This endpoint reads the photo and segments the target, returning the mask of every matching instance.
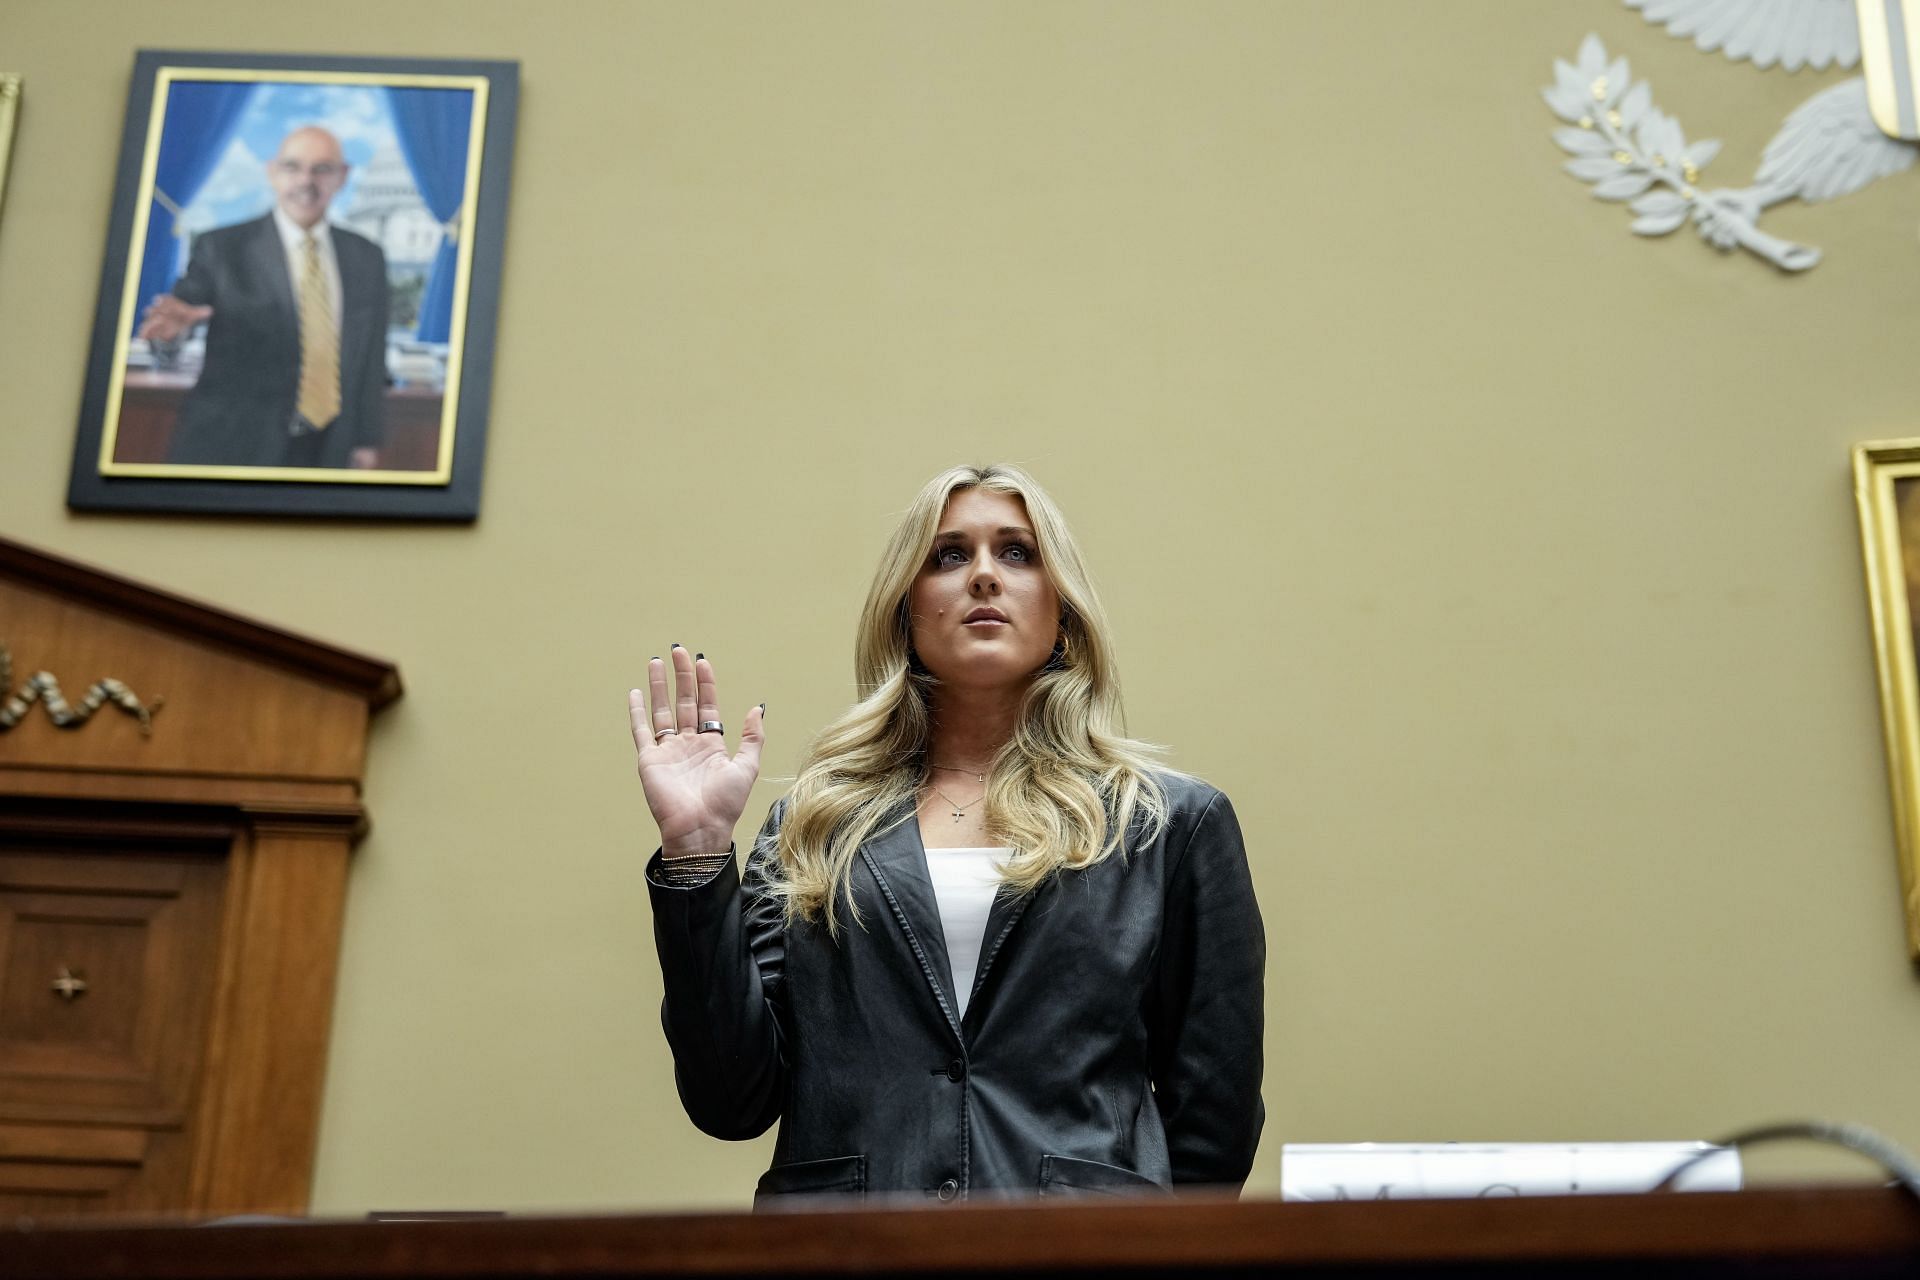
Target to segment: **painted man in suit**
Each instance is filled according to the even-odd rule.
[[[276,206],[263,218],[210,231],[196,238],[187,271],[146,311],[138,335],[162,342],[178,340],[200,323],[208,324],[203,372],[182,406],[168,452],[171,463],[268,467],[375,467],[381,442],[389,291],[383,252],[374,242],[326,222],[327,207],[347,181],[348,169],[338,139],[322,128],[308,126],[289,132],[267,168]]]

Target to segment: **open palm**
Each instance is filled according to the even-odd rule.
[[[645,797],[661,834],[663,856],[668,858],[723,852],[733,843],[733,835],[758,775],[763,738],[764,705],[751,709],[744,719],[739,752],[729,756],[723,731],[699,728],[720,720],[712,665],[677,644],[670,651],[675,696],[669,698],[666,662],[656,657],[649,662],[647,693],[635,688],[629,695],[630,718]]]

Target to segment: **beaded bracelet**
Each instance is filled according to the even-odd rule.
[[[710,881],[717,873],[734,860],[735,850],[731,845],[725,853],[697,855],[672,859],[661,857],[661,876],[670,887],[696,887]]]

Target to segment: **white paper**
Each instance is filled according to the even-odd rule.
[[[1676,1190],[1739,1190],[1743,1177],[1738,1151],[1701,1142],[1628,1142],[1588,1144],[1519,1143],[1515,1144],[1446,1143],[1442,1144],[1286,1144],[1282,1150],[1282,1193],[1285,1200],[1308,1201],[1446,1198],[1504,1196],[1637,1193],[1651,1190],[1687,1161],[1710,1152],[1689,1167],[1674,1185]]]

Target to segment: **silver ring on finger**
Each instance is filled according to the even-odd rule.
[[[699,721],[697,732],[702,733],[719,733],[724,734],[724,724],[718,720]]]
[[[666,736],[673,736],[679,733],[678,728],[665,728],[654,731],[654,738],[657,743]]]

